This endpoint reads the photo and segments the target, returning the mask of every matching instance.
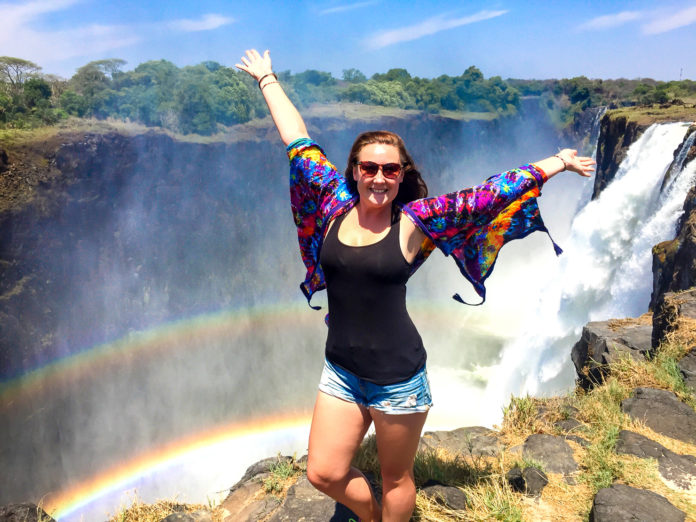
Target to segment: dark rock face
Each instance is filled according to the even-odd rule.
[[[689,406],[679,401],[674,393],[664,390],[648,388],[636,388],[634,396],[621,402],[622,410],[633,418],[644,422],[649,427],[657,432],[675,439],[690,443],[696,443],[696,412]]]
[[[494,455],[498,454],[500,450],[496,432],[484,427],[467,427],[449,431],[426,432],[421,439],[420,448],[421,450],[425,448],[432,449],[439,448],[448,452],[453,455],[479,456]]]
[[[314,488],[308,480],[306,475],[302,475],[295,485],[288,490],[286,498],[282,504],[272,515],[268,522],[295,522],[299,521],[310,522],[324,522],[328,521],[341,522],[347,522],[350,518],[359,519],[351,511]]]
[[[573,457],[573,453],[571,448],[563,438],[544,434],[535,434],[528,437],[524,444],[522,449],[524,457],[533,459],[542,463],[545,469],[550,472],[568,474],[577,471],[578,467]]]
[[[693,346],[690,352],[688,353],[679,361],[678,365],[682,376],[687,387],[689,387],[696,394],[696,350]]]
[[[664,478],[673,482],[682,489],[691,489],[692,482],[696,483],[696,457],[689,455],[680,455],[673,452],[658,443],[639,434],[625,430],[619,432],[619,438],[616,449],[617,453],[629,454],[644,458],[653,458],[658,461],[659,471]]]
[[[458,488],[437,483],[429,483],[431,482],[425,484],[421,489],[425,495],[439,503],[440,503],[453,510],[465,510],[467,507],[467,498],[464,492]]]
[[[0,173],[1,173],[7,170],[9,161],[7,153],[2,149],[0,149]]]
[[[685,520],[685,514],[674,506],[665,498],[653,492],[634,488],[621,484],[614,484],[610,487],[602,489],[596,494],[590,514],[590,522],[652,521],[669,522],[681,522]]]
[[[664,294],[654,309],[653,320],[652,347],[657,347],[665,339],[668,334],[676,329],[680,318],[692,319],[696,319],[696,287],[686,291],[677,293],[671,292]]]
[[[592,199],[595,199],[600,193],[613,179],[631,144],[645,131],[646,127],[629,120],[625,116],[613,117],[606,115],[601,119],[600,138],[597,150],[597,165]]]
[[[665,293],[686,290],[696,285],[696,185],[689,190],[683,206],[684,212],[677,227],[676,237],[672,240],[662,242],[654,246],[652,253],[653,290],[651,296],[650,308],[654,310],[660,303]]]
[[[513,490],[532,496],[539,496],[544,487],[548,484],[548,478],[544,472],[534,467],[527,467],[523,469],[518,467],[514,467],[505,475]]]
[[[12,504],[4,506],[0,506],[0,522],[55,522],[55,520],[51,517],[41,508],[34,504],[28,503],[22,503],[20,504]]]
[[[631,324],[611,327],[611,321],[603,321],[601,322],[590,322],[584,327],[581,338],[574,346],[571,353],[571,357],[575,366],[579,384],[586,389],[601,381],[606,373],[606,365],[626,356],[634,359],[643,358],[651,349],[652,325]]]

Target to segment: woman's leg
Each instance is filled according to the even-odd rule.
[[[423,426],[427,416],[427,412],[398,415],[388,414],[371,408],[370,413],[375,424],[378,454],[383,481],[382,506],[382,522],[405,522],[409,520],[415,506],[416,494],[413,471],[413,465]]]
[[[358,470],[351,466],[351,462],[372,421],[368,409],[355,403],[342,400],[319,391],[315,405],[309,439],[307,474],[309,481],[318,489],[349,508],[364,521],[380,521],[380,507],[365,476]]]

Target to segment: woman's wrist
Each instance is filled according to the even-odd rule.
[[[562,162],[563,166],[563,169],[560,171],[564,171],[568,170],[568,164],[565,160],[560,154],[557,154],[553,156],[558,159]]]
[[[258,79],[258,84],[260,89],[263,89],[264,86],[271,81],[275,80],[275,82],[279,81],[275,73],[271,72],[268,73],[263,75]],[[272,77],[272,80],[268,80],[267,79],[268,79]],[[266,83],[261,84],[266,80]]]

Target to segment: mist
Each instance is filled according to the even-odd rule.
[[[289,415],[309,418],[323,361],[326,307],[319,312],[309,309],[298,287],[304,276],[288,201],[286,156],[280,141],[272,132],[265,139],[203,145],[173,141],[165,136],[112,137],[65,145],[57,155],[58,166],[75,173],[75,180],[54,190],[47,209],[33,209],[14,217],[3,248],[31,270],[42,296],[20,302],[23,308],[8,311],[26,326],[4,334],[22,350],[8,350],[2,372],[11,392],[0,396],[0,459],[9,481],[0,490],[0,502],[42,499],[91,481],[99,475],[182,440],[195,440],[221,427]],[[506,345],[524,328],[518,310],[538,300],[540,288],[528,283],[531,276],[558,262],[547,235],[537,234],[505,247],[488,284],[488,299],[484,307],[467,307],[450,299],[456,291],[472,303],[478,300],[452,261],[435,252],[409,283],[409,308],[426,346],[435,405],[425,429],[446,428],[491,423],[490,412],[502,412],[503,403],[486,397],[486,388],[499,380],[493,371]],[[492,122],[447,123],[440,119],[379,122],[402,134],[434,195],[471,186],[495,173],[546,157],[564,146],[578,147],[562,138],[534,100],[525,100],[520,116]],[[135,488],[147,500],[171,494],[192,494],[191,502],[233,485],[247,466],[262,456],[306,451],[306,430],[260,435],[253,447],[267,454],[257,455],[237,439],[203,470],[191,459],[168,479],[148,475],[122,486],[121,491]],[[547,227],[562,247],[587,184],[568,173],[544,186],[540,204]],[[325,149],[340,171],[354,137],[372,124],[360,123],[323,129],[318,119],[310,122],[310,133]],[[82,507],[71,516],[93,513]],[[319,294],[312,303],[323,305],[325,298]]]

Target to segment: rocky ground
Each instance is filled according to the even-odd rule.
[[[679,521],[696,519],[696,352],[696,289],[665,295],[660,308],[639,318],[588,323],[572,354],[579,375],[576,393],[550,399],[516,398],[506,410],[503,425],[495,430],[479,427],[467,427],[445,432],[426,432],[422,437],[414,472],[419,488],[415,520],[585,520],[596,521],[641,520]],[[214,509],[173,504],[151,515],[123,512],[113,520],[210,521],[343,521],[358,520],[350,511],[313,488],[304,474],[306,458],[276,456],[255,463],[230,490],[226,499]],[[35,505],[23,504],[0,507],[0,521],[53,520]],[[374,453],[374,439],[367,439],[355,462],[370,480],[379,497],[380,490],[379,473]]]

